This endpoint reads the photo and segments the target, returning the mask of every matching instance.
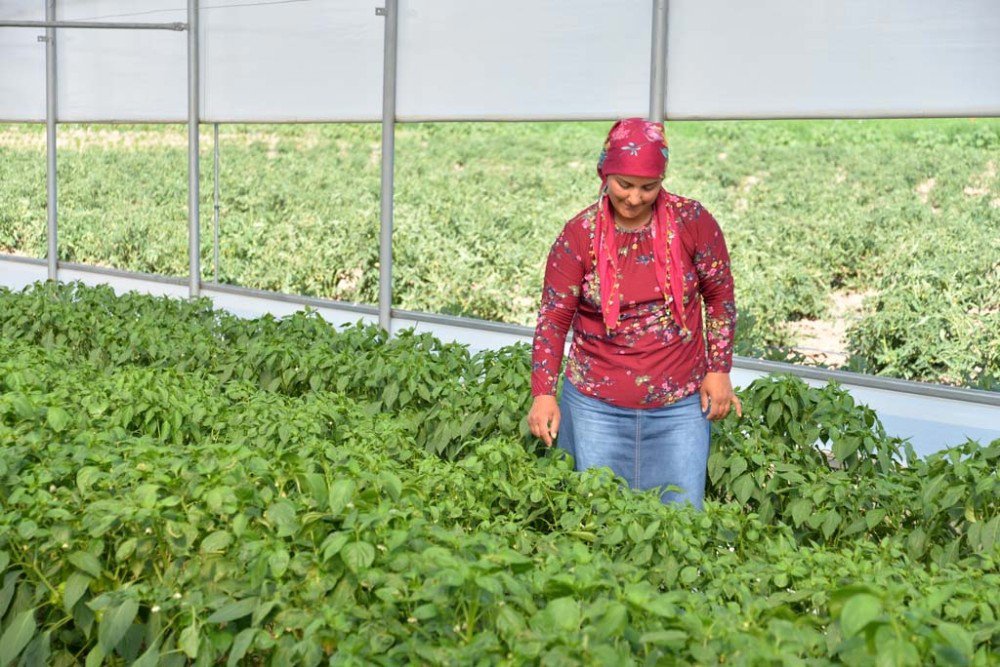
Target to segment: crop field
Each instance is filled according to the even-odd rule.
[[[966,444],[918,460],[904,443],[886,436],[876,416],[835,385],[812,389],[791,376],[762,378],[741,392],[745,414],[715,424],[705,512],[661,505],[655,492],[633,493],[603,470],[575,473],[566,455],[527,438],[523,421],[530,395],[527,345],[471,354],[465,347],[406,332],[389,340],[376,327],[332,327],[314,313],[245,320],[211,309],[209,302],[114,295],[110,289],[40,283],[22,292],[0,291],[0,665],[327,664],[769,664],[992,665],[1000,658],[1000,478],[1000,441]]]
[[[822,364],[911,379],[995,389],[1000,378],[1000,119],[963,120],[678,122],[667,125],[672,157],[666,187],[699,200],[719,219],[732,252],[739,311],[738,353]],[[397,131],[394,306],[534,325],[546,252],[565,220],[596,197],[595,161],[607,123],[447,123],[401,125]],[[380,128],[370,125],[226,125],[221,128],[221,282],[372,304],[377,296]],[[60,127],[60,255],[62,259],[179,276],[187,274],[185,127],[66,125]],[[0,251],[42,257],[45,246],[44,126],[0,125]],[[204,126],[202,200],[204,278],[212,279],[212,127]]]

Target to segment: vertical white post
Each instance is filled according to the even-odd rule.
[[[187,6],[188,40],[188,85],[189,191],[188,206],[189,228],[189,295],[193,298],[199,296],[201,283],[199,193],[199,47],[198,0],[188,0]]]
[[[47,250],[48,280],[57,281],[58,271],[58,257],[57,162],[57,139],[56,126],[57,104],[56,30],[47,26],[45,39],[46,47],[46,141],[47,163]],[[56,21],[56,0],[46,0],[46,21]]]
[[[213,204],[213,250],[214,282],[219,283],[219,273],[220,235],[219,231],[220,223],[220,196],[219,173],[220,169],[219,124],[215,122],[213,135],[214,153],[214,160],[213,181],[214,185]]]
[[[665,114],[666,70],[667,18],[668,0],[653,0],[650,82],[649,120],[663,122]]]
[[[394,174],[394,153],[396,58],[398,15],[398,0],[385,0],[385,7],[382,11],[385,20],[384,43],[383,95],[382,120],[381,185],[380,198],[381,208],[379,284],[379,324],[387,333],[391,333],[392,279],[392,249]]]

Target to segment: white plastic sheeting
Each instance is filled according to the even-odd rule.
[[[45,44],[38,41],[38,37],[46,32],[42,29],[16,28],[0,28],[0,119],[11,121],[44,121],[46,112],[45,95]],[[24,20],[45,21],[45,1],[3,0],[0,4],[0,20]]]
[[[397,88],[397,117],[402,120],[463,119],[599,119],[630,115],[646,116],[649,106],[652,21],[652,0],[507,0],[498,3],[481,0],[400,0]]]
[[[991,0],[760,0],[751,3],[727,0],[669,0],[666,109],[669,118],[879,117],[890,116],[1000,116],[1000,1]]]
[[[669,0],[667,52],[667,116],[673,118],[859,117],[863,116],[1000,115],[1000,3],[996,0],[804,0]],[[397,115],[400,120],[573,119],[645,115],[649,107],[652,0],[399,0]],[[384,19],[375,15],[381,0],[201,0],[201,118],[206,122],[374,121],[380,119]],[[57,41],[59,121],[186,121],[186,38],[184,32],[60,29]],[[0,27],[0,121],[44,121],[44,45],[36,40],[42,29]],[[58,19],[170,22],[186,20],[185,0],[57,0]],[[2,0],[0,19],[44,19],[44,0]]]
[[[60,122],[113,121],[187,121],[187,33],[183,31],[102,29],[58,29],[57,34],[57,117]],[[150,2],[139,0],[56,0],[57,19],[79,21],[186,22],[186,7],[183,0],[157,4],[175,5],[179,8],[168,11],[150,11]],[[44,0],[33,0],[43,5]]]

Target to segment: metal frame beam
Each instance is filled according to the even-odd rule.
[[[189,180],[188,185],[189,249],[189,297],[194,298],[199,296],[201,281],[199,185],[200,164],[199,159],[199,108],[200,104],[199,91],[200,85],[198,0],[188,0],[187,5],[188,31],[187,50],[188,72],[188,158]]]
[[[46,77],[46,128],[47,240],[48,279],[54,281],[58,280],[58,208],[57,149],[57,102],[56,31],[54,26],[50,25],[46,27],[45,43]],[[46,0],[46,23],[56,23],[55,18],[56,13],[55,0]]]
[[[219,282],[220,233],[220,157],[219,134],[219,124],[214,122],[213,127],[213,266],[214,270],[213,274],[213,278],[216,283]]]
[[[133,29],[182,31],[187,29],[187,24],[182,22],[162,23],[95,22],[91,21],[59,21],[49,17],[48,12],[46,21],[16,20],[6,20],[0,21],[0,27],[62,28],[83,29]]]
[[[653,0],[651,48],[649,113],[648,121],[663,122],[665,115],[666,58],[667,52],[667,14],[668,0]]]
[[[396,115],[396,90],[398,18],[398,0],[385,0],[385,7],[377,10],[377,14],[383,16],[385,21],[384,42],[382,128],[381,139],[380,239],[379,266],[379,325],[388,332],[392,331],[392,255],[394,180],[394,138]]]

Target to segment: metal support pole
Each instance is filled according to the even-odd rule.
[[[198,0],[188,0],[187,7],[188,29],[188,97],[189,183],[188,213],[189,219],[189,294],[192,298],[200,296],[201,273],[200,256],[199,180],[199,49]]]
[[[47,163],[47,245],[48,279],[56,282],[58,273],[57,200],[57,144],[56,125],[57,103],[56,30],[52,27],[47,27],[45,36],[46,50],[46,141]],[[55,0],[46,0],[46,21],[55,21]]]
[[[391,332],[392,280],[392,258],[394,147],[397,37],[398,19],[398,0],[385,0],[387,6],[379,14],[385,16],[382,124],[381,181],[380,201],[381,209],[379,288],[379,324],[387,332]]]
[[[213,179],[214,185],[213,208],[213,253],[214,275],[214,282],[219,283],[219,241],[220,213],[219,158],[220,154],[219,141],[219,123],[213,124],[214,135],[213,140],[214,150],[214,172]]]
[[[665,115],[667,28],[667,18],[668,0],[653,0],[651,55],[649,120],[663,122]]]
[[[57,21],[52,18],[45,21],[13,20],[0,20],[0,27],[66,28],[83,29],[138,29],[182,31],[186,29],[186,24],[177,22],[167,23],[105,22],[71,21]]]

